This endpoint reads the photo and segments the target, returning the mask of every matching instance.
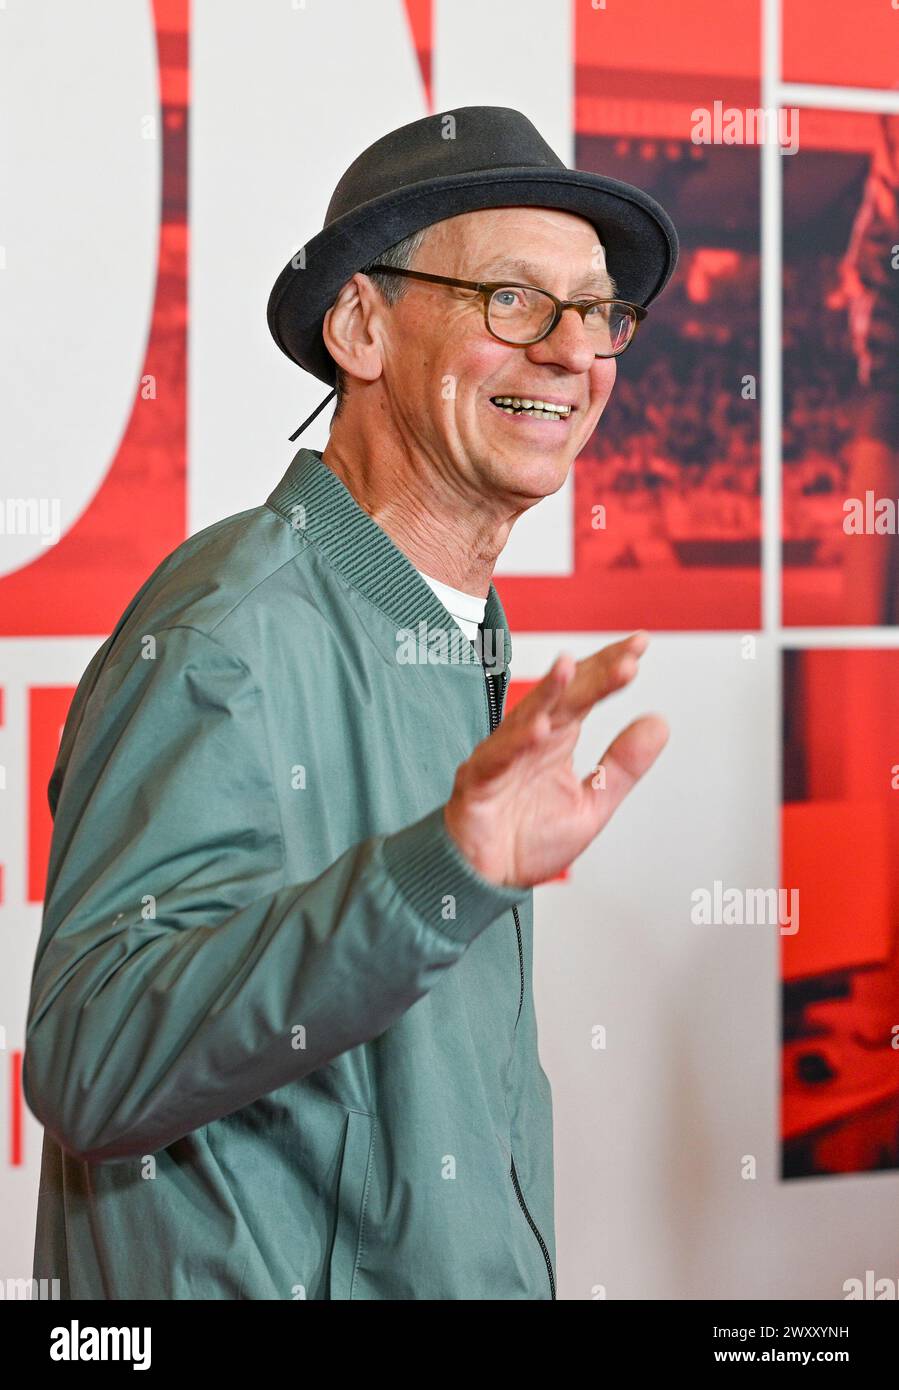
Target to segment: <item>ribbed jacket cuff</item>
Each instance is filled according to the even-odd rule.
[[[470,864],[447,831],[440,806],[417,822],[385,838],[382,848],[383,859],[388,871],[402,894],[422,919],[448,937],[470,941],[506,910],[523,900],[531,891],[530,887],[498,886],[481,876]]]

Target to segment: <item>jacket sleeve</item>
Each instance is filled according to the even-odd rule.
[[[282,831],[258,686],[249,668],[211,637],[183,625],[158,633],[155,660],[132,657],[126,669],[96,678],[59,787],[42,928],[33,971],[22,1084],[30,1109],[64,1148],[91,1163],[148,1154],[331,1061],[343,1052],[378,1036],[441,979],[479,933],[530,890],[495,886],[472,869],[445,829],[441,806],[399,831],[357,842],[309,882],[284,885]]]

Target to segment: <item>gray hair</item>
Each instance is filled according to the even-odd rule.
[[[374,263],[382,263],[398,269],[408,269],[431,228],[425,227],[393,245],[373,259]],[[392,307],[404,296],[409,283],[402,277],[373,272],[369,276],[386,303]],[[335,364],[336,378],[336,401],[332,420],[339,414],[347,394],[347,379],[343,369]]]

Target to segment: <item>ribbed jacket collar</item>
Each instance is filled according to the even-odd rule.
[[[298,451],[285,474],[266,500],[268,506],[291,523],[307,543],[315,544],[330,564],[373,603],[399,628],[413,628],[424,620],[429,631],[437,629],[452,630],[457,624],[413,565],[382,528],[360,506],[345,485],[324,462],[320,452],[303,447]],[[493,582],[486,598],[484,626],[503,635],[494,645],[495,659],[489,668],[496,675],[507,669],[511,659],[511,637],[505,613]]]

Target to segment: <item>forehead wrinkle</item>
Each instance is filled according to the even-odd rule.
[[[497,274],[511,273],[528,277],[535,287],[539,287],[539,279],[543,273],[540,268],[527,261],[516,258],[504,258],[493,262],[481,273],[482,277],[495,278]],[[614,297],[617,288],[614,280],[607,270],[600,270],[581,278],[582,291],[591,292],[600,296]]]

